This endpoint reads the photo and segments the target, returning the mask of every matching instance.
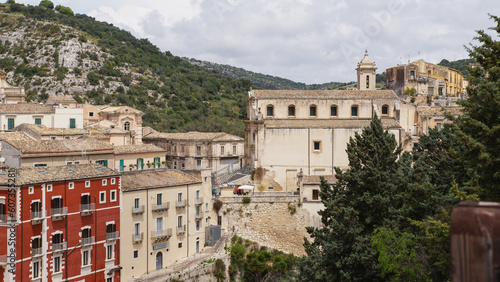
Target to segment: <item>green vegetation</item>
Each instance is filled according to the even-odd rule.
[[[251,198],[249,197],[243,197],[242,199],[242,203],[250,203],[251,202]]]
[[[476,63],[475,59],[471,58],[469,59],[464,59],[453,61],[449,61],[445,59],[441,60],[441,62],[437,64],[443,66],[444,66],[455,69],[459,71],[466,77],[469,73],[469,68]]]
[[[39,4],[39,6],[45,8],[50,9],[54,9],[54,5],[52,1],[48,0],[42,0]]]

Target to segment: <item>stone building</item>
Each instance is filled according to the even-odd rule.
[[[55,107],[51,105],[43,104],[19,103],[17,104],[0,104],[0,131],[5,131],[10,130],[19,125],[24,123],[33,124],[39,124],[44,125],[49,128],[76,128],[83,129],[83,114],[82,109],[74,108],[65,108]]]
[[[15,87],[8,84],[6,80],[6,74],[4,71],[0,70],[0,91],[1,103],[3,104],[7,104],[24,103],[25,101],[25,93],[24,88],[20,87]]]

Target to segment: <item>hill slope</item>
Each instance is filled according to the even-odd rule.
[[[244,132],[244,125],[242,121],[246,116],[246,93],[252,85],[248,80],[225,77],[198,66],[193,65],[169,52],[162,52],[146,39],[137,39],[128,32],[106,23],[97,21],[85,15],[68,15],[46,8],[13,4],[0,4],[0,67],[8,73],[9,82],[15,85],[24,86],[30,101],[44,101],[49,94],[72,95],[81,102],[124,104],[137,108],[145,112],[144,123],[162,131],[224,131],[242,136]]]

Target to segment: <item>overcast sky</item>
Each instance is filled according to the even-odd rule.
[[[490,28],[494,23],[487,14],[500,16],[500,2],[496,0],[272,0],[89,0],[82,1],[53,0],[54,4],[71,7],[75,13],[86,14],[129,31],[139,38],[147,38],[163,51],[170,51],[174,55],[236,66],[256,72],[278,76],[307,84],[356,80],[355,68],[366,50],[377,65],[379,73],[392,66],[421,58],[432,63],[438,63],[443,59],[453,60],[462,59],[468,56],[464,46],[472,42],[476,30]],[[15,0],[19,3],[38,5],[41,0]]]

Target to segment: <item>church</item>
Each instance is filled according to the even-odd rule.
[[[274,191],[296,191],[301,186],[298,176],[335,175],[334,166],[345,170],[349,166],[346,150],[349,139],[369,125],[375,115],[382,119],[382,123],[385,129],[394,134],[396,140],[402,143],[405,148],[411,148],[412,132],[417,114],[415,106],[401,99],[391,90],[377,90],[375,85],[376,79],[376,64],[371,60],[367,52],[357,66],[357,89],[353,90],[251,90],[248,94],[248,118],[245,122],[245,161],[247,166],[254,171],[254,181],[257,186]]]

